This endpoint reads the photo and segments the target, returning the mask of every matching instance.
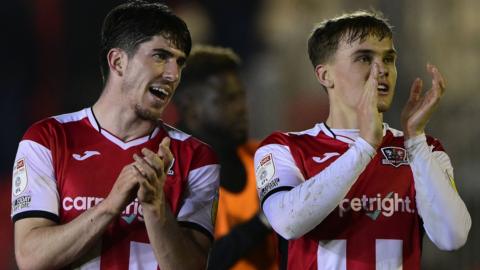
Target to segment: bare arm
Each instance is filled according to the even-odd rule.
[[[19,220],[15,223],[15,252],[17,263],[20,269],[55,269],[60,268],[69,264],[86,252],[101,236],[115,215],[107,210],[103,202],[85,212],[75,219],[68,223],[59,225],[49,219],[39,218],[27,218]]]
[[[205,235],[193,229],[183,228],[180,227],[167,206],[161,212],[157,212],[157,208],[144,207],[144,217],[148,235],[156,256],[158,262],[161,269],[205,269],[207,259],[208,251],[211,245],[211,240]]]
[[[132,190],[137,186],[132,175],[137,173],[131,164],[123,169],[109,195],[106,199],[96,206],[89,209],[73,220],[68,223],[59,225],[49,219],[41,218],[27,218],[21,219],[15,222],[14,231],[15,251],[17,263],[20,269],[56,269],[68,265],[77,260],[98,241],[105,230],[113,219],[120,214],[122,210],[132,198]]]

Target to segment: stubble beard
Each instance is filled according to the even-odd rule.
[[[153,122],[156,122],[160,120],[161,116],[160,114],[158,115],[147,109],[142,107],[139,103],[134,106],[134,110],[136,114],[140,119]]]

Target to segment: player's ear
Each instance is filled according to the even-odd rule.
[[[116,75],[121,77],[123,74],[125,70],[128,59],[128,56],[126,52],[118,48],[111,48],[107,55],[107,59],[111,75],[112,74],[116,74]]]
[[[317,79],[326,89],[333,88],[334,84],[331,74],[330,66],[327,64],[320,64],[316,66],[315,71],[315,72]]]

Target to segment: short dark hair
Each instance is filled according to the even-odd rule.
[[[158,2],[150,1],[135,0],[120,5],[111,10],[105,18],[103,24],[101,32],[100,63],[102,78],[105,84],[109,74],[109,68],[107,58],[108,51],[113,48],[119,48],[126,51],[130,58],[135,53],[141,43],[148,41],[154,36],[161,35],[172,42],[172,44],[182,51],[188,56],[191,49],[191,38],[190,33],[184,21],[173,13],[168,6]]]
[[[182,78],[173,98],[174,103],[179,107],[188,106],[187,102],[191,99],[193,95],[199,91],[197,86],[204,84],[210,76],[216,75],[231,71],[235,72],[239,70],[241,63],[240,57],[235,52],[228,48],[200,45],[194,46],[190,55],[182,72]]]
[[[322,22],[315,27],[308,40],[308,52],[310,60],[314,68],[319,64],[327,62],[335,53],[341,40],[344,39],[348,44],[358,40],[362,41],[372,35],[377,37],[381,40],[386,37],[393,38],[392,27],[384,17],[378,12],[370,12],[361,10],[352,13],[348,13]]]

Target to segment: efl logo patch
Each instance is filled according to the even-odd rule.
[[[26,188],[28,181],[26,167],[26,163],[24,158],[23,158],[16,161],[15,164],[12,177],[13,179],[12,191],[14,196],[17,196],[21,194]]]
[[[382,164],[387,164],[391,165],[395,167],[398,167],[402,165],[408,165],[409,163],[407,153],[405,149],[400,147],[383,147],[385,148],[381,148],[381,151],[384,156],[384,159],[382,159]]]
[[[256,174],[257,186],[259,189],[263,188],[267,185],[274,175],[275,173],[275,168],[272,155],[271,153],[262,158],[256,170]]]

